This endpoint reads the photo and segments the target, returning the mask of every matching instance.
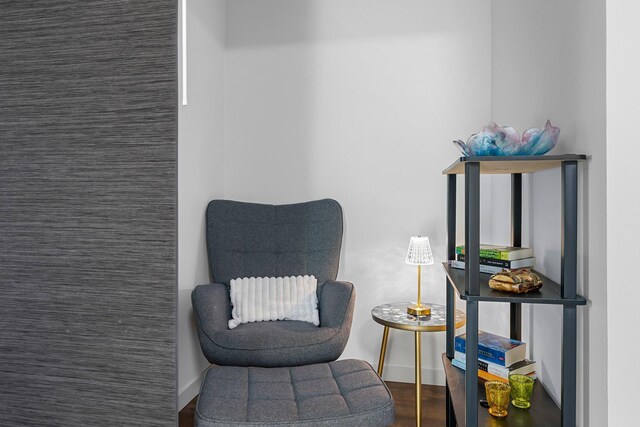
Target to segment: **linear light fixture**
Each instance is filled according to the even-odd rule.
[[[181,40],[182,50],[181,48],[182,56],[182,105],[184,106],[188,105],[187,98],[187,0],[182,0],[182,21],[181,25],[182,35]]]

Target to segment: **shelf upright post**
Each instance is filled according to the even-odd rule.
[[[455,416],[455,412],[453,408],[453,404],[451,398],[450,390],[449,388],[448,381],[445,381],[446,389],[446,418],[445,427],[457,427],[457,421]]]
[[[515,173],[511,175],[511,245],[515,247],[522,247],[522,173]],[[522,320],[521,303],[510,303],[510,339],[521,340],[521,324]]]
[[[447,260],[455,260],[456,221],[456,196],[457,174],[449,174],[447,177],[447,240],[446,244]],[[451,360],[454,356],[455,320],[455,309],[456,297],[453,283],[450,282],[447,276],[446,299],[446,322],[447,326],[446,333],[446,354]]]
[[[465,263],[467,268],[465,270],[465,293],[472,295],[479,295],[479,239],[480,223],[479,219],[480,209],[480,166],[479,162],[469,162],[465,164]]]
[[[456,198],[457,174],[449,174],[447,177],[447,240],[446,244],[447,260],[451,260],[455,259],[456,219]],[[447,276],[446,291],[446,323],[447,327],[446,332],[446,354],[451,360],[454,356],[455,320],[455,307],[456,297],[454,287]],[[451,399],[448,383],[446,385],[446,427],[455,427],[457,423]]]
[[[577,198],[577,161],[564,161],[562,165],[562,237],[561,248],[562,252],[561,269],[561,294],[562,298],[575,298],[577,291]]]
[[[479,240],[480,230],[480,162],[467,162],[465,167],[465,291],[467,295],[479,295],[479,252],[480,244]],[[478,300],[467,300],[466,351],[466,369],[465,376],[466,400],[465,404],[466,416],[466,425],[470,427],[478,426],[478,383],[477,368],[478,346]]]
[[[577,173],[577,161],[564,161],[561,170],[562,192],[562,230],[561,253],[561,298],[575,298],[577,293],[577,200],[578,196]],[[561,388],[562,427],[576,426],[576,384],[577,320],[576,305],[570,304],[564,304],[563,310],[562,359],[562,383]]]

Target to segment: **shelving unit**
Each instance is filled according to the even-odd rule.
[[[455,259],[456,217],[456,175],[465,174],[465,236],[466,270],[456,270],[449,266],[449,262],[443,263],[447,278],[447,329],[446,352],[443,356],[447,386],[447,427],[488,425],[546,426],[576,426],[576,360],[577,306],[586,304],[586,299],[576,293],[577,283],[577,211],[578,203],[577,172],[578,162],[586,160],[586,155],[570,155],[505,157],[461,157],[442,172],[447,177],[447,259]],[[522,174],[561,167],[562,202],[561,279],[560,285],[538,273],[545,284],[539,292],[521,295],[492,290],[488,285],[490,275],[479,272],[480,174],[511,174],[511,222],[512,246],[521,247],[522,229]],[[503,302],[510,304],[510,337],[521,340],[521,304],[558,304],[563,306],[562,343],[562,374],[561,409],[540,383],[536,385],[531,408],[526,411],[510,407],[508,416],[501,421],[491,416],[477,403],[484,395],[483,381],[478,382],[477,369],[478,323],[479,305],[481,301]],[[456,295],[467,303],[466,368],[464,372],[452,366],[450,362],[454,355],[454,320]]]

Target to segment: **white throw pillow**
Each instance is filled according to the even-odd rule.
[[[319,316],[317,308],[318,301],[316,292],[317,286],[317,280],[313,275],[305,276],[250,278],[241,278],[230,280],[230,294],[232,307],[232,318],[228,323],[230,330],[241,324],[250,322],[284,320],[297,320],[304,321],[319,325]]]

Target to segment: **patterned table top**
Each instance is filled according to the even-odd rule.
[[[393,328],[414,331],[427,332],[442,331],[446,330],[446,308],[444,305],[429,303],[423,303],[431,307],[431,315],[418,317],[407,313],[406,308],[411,303],[405,302],[379,305],[373,308],[371,312],[373,320],[380,324]],[[456,329],[462,327],[466,322],[465,312],[455,309],[455,325]]]

